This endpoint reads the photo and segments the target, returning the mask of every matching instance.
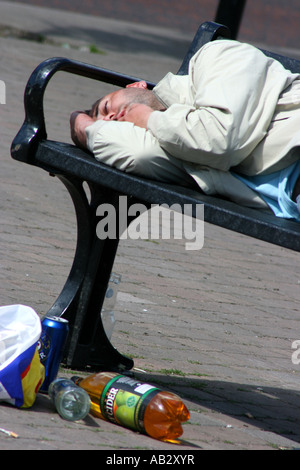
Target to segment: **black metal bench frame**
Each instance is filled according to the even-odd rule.
[[[192,204],[195,209],[198,204],[204,204],[204,221],[296,251],[300,251],[300,224],[294,221],[277,218],[271,214],[242,207],[230,201],[208,196],[194,190],[168,184],[164,184],[130,175],[109,167],[95,160],[92,155],[70,144],[47,140],[43,103],[44,92],[50,80],[56,72],[62,71],[122,87],[140,79],[64,58],[53,58],[42,62],[33,72],[27,84],[24,97],[25,113],[25,121],[12,143],[11,154],[14,159],[36,166],[59,178],[69,191],[74,204],[77,220],[77,245],[71,270],[61,293],[46,315],[61,316],[69,320],[70,332],[65,352],[64,362],[67,367],[79,369],[104,370],[130,370],[134,365],[133,360],[120,353],[111,343],[105,334],[100,316],[100,312],[119,243],[119,239],[109,239],[101,240],[97,237],[96,228],[99,221],[96,212],[100,204],[106,203],[113,204],[117,212],[119,196],[124,195],[128,198],[128,209],[133,204],[139,202],[150,208],[152,204],[178,204],[183,208],[185,204]],[[226,27],[212,22],[206,22],[200,26],[177,74],[186,74],[190,57],[204,44],[217,38],[230,38],[230,33]],[[267,55],[272,56],[282,62],[285,67],[293,71],[300,71],[299,61],[265,51]],[[84,188],[83,183],[88,183],[91,196],[89,200]],[[150,89],[154,83],[147,82]]]

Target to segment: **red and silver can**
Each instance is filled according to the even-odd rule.
[[[40,389],[41,392],[47,392],[50,384],[57,376],[60,363],[61,362],[69,329],[68,320],[63,318],[54,316],[55,317],[46,316],[42,321],[42,331],[38,347],[40,360],[45,368],[45,379]]]

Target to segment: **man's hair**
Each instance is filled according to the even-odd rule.
[[[144,104],[150,107],[155,110],[161,110],[165,109],[161,103],[156,97],[152,91],[148,89],[145,89],[136,87],[132,87],[124,90],[125,91],[127,96],[128,96],[129,104],[135,103]]]
[[[103,97],[99,99],[92,105],[92,106],[90,110],[89,109],[88,114],[91,116],[89,117],[95,118],[97,114],[98,108],[98,107],[100,103],[103,98]]]

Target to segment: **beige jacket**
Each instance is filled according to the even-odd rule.
[[[154,111],[148,120],[148,132],[129,123],[105,123],[98,121],[86,130],[89,148],[99,160],[126,171],[164,180],[169,170],[171,174],[169,181],[188,184],[184,172],[193,177],[204,192],[224,196],[244,205],[265,208],[265,204],[260,197],[231,174],[229,170],[248,175],[271,173],[287,166],[300,158],[300,96],[300,76],[287,71],[278,62],[266,57],[262,52],[252,46],[234,41],[222,40],[209,43],[202,47],[190,61],[189,75],[179,76],[170,73],[155,87],[154,92],[167,108],[165,112]]]

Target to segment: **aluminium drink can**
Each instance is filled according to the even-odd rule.
[[[42,320],[42,331],[38,346],[40,360],[45,368],[45,378],[39,392],[47,392],[50,384],[57,376],[59,366],[63,356],[64,348],[68,334],[69,329],[68,320],[63,318],[54,316],[53,317],[47,316]]]

